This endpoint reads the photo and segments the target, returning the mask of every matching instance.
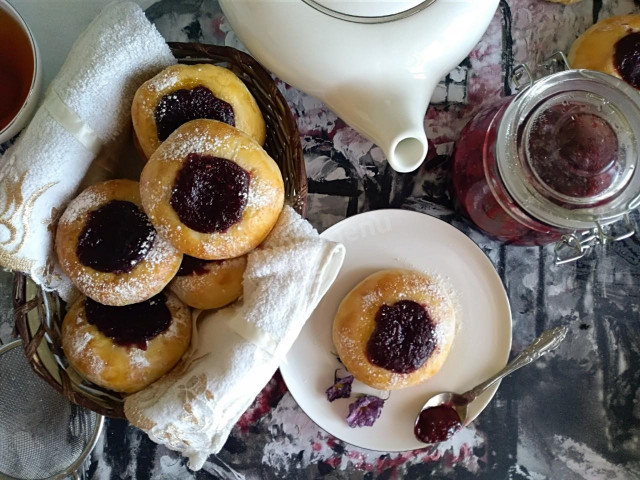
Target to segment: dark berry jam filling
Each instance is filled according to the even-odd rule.
[[[248,194],[250,179],[249,173],[233,162],[222,158],[191,153],[176,177],[170,203],[181,221],[190,228],[202,233],[208,233],[223,232],[240,221],[248,200]]]
[[[183,255],[183,259],[179,269],[176,275],[178,276],[199,275],[203,275],[208,273],[207,265],[212,264],[220,263],[223,261],[213,260],[206,260],[200,259],[186,255]]]
[[[402,300],[391,306],[385,304],[380,307],[375,318],[376,326],[368,341],[366,351],[369,361],[373,364],[396,373],[409,373],[421,368],[436,347],[435,327],[427,311],[422,305],[410,300]]]
[[[152,247],[156,237],[156,231],[146,215],[138,206],[131,202],[118,200],[114,200],[89,213],[87,221],[78,238],[76,252],[79,261],[86,266],[102,272],[117,273],[125,273],[129,272],[144,259]]]
[[[611,186],[615,172],[614,164],[618,156],[618,138],[610,124],[602,118],[591,113],[574,111],[580,106],[569,104],[560,104],[550,108],[540,115],[529,135],[528,149],[531,167],[545,184],[560,194],[574,198],[589,197],[599,194]]]
[[[419,418],[414,428],[415,437],[428,444],[441,442],[450,438],[463,427],[458,414],[452,405],[444,404],[439,406],[427,408],[420,413]]]
[[[124,346],[135,346],[143,350],[147,349],[147,342],[168,329],[171,323],[171,313],[166,304],[165,294],[161,293],[141,303],[118,307],[102,305],[89,298],[85,299],[85,308],[86,318],[89,323],[97,327],[100,332],[113,340],[116,344]]]
[[[234,110],[230,104],[214,96],[210,90],[203,86],[198,86],[192,89],[180,89],[163,96],[154,110],[158,139],[163,142],[175,129],[192,120],[201,119],[208,119],[217,120],[235,127]]]
[[[629,34],[622,38],[615,44],[614,61],[614,66],[624,80],[635,88],[640,89],[640,32],[629,33]]]

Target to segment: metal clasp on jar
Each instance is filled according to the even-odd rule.
[[[562,51],[557,51],[550,57],[545,60],[542,64],[538,65],[536,71],[532,71],[526,64],[521,64],[515,67],[512,73],[511,79],[514,85],[515,89],[519,91],[531,87],[538,80],[548,75],[562,71],[571,69],[570,65],[566,56]]]
[[[555,264],[560,265],[576,261],[584,257],[594,245],[603,245],[627,239],[635,235],[636,230],[632,223],[628,213],[622,217],[623,228],[619,231],[615,231],[615,225],[620,224],[620,221],[607,225],[608,231],[597,221],[594,228],[589,230],[565,235],[555,244]]]

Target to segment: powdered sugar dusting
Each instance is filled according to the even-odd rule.
[[[66,353],[71,358],[77,359],[88,364],[88,375],[99,375],[104,367],[104,362],[99,356],[95,355],[89,344],[99,333],[96,329],[88,324],[84,316],[84,307],[80,309],[74,323],[74,327],[70,331],[72,336],[70,344],[71,351]]]
[[[208,154],[227,142],[231,136],[230,132],[215,136],[209,134],[208,129],[196,127],[192,133],[187,133],[179,131],[173,133],[163,146],[157,158],[164,161],[172,161],[185,158],[191,153]]]
[[[132,347],[129,353],[129,359],[131,364],[133,368],[141,369],[150,366],[150,362],[146,357],[144,351],[136,347]]]
[[[100,375],[104,368],[105,368],[105,364],[103,360],[101,358],[96,355],[91,355],[90,358],[90,372],[94,375]]]
[[[177,297],[172,294],[168,294],[166,297],[166,304],[172,314],[172,320],[168,329],[162,333],[163,337],[168,339],[176,337],[178,334],[180,326],[184,323],[191,321],[190,314],[184,315],[176,313],[182,311],[191,312]]]
[[[84,351],[90,341],[92,340],[93,336],[90,332],[87,331],[82,335],[74,338],[72,346],[73,352],[77,355]]]
[[[79,218],[86,215],[90,211],[102,205],[107,200],[107,196],[105,192],[97,191],[93,188],[89,188],[83,192],[70,202],[60,220],[60,223],[65,224],[71,224]]]
[[[254,208],[259,209],[268,205],[274,201],[274,199],[278,198],[278,191],[272,184],[255,177],[252,177],[249,189],[248,199],[246,208]]]
[[[177,84],[179,79],[177,73],[172,67],[161,72],[146,83],[145,85],[148,89],[153,91],[160,92],[171,89],[173,87]]]

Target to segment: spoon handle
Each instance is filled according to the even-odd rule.
[[[485,390],[499,380],[528,364],[538,359],[543,355],[556,348],[564,339],[568,331],[568,327],[564,326],[562,327],[556,327],[545,331],[518,355],[503,369],[482,383],[470,390],[462,394],[468,402],[472,401]]]

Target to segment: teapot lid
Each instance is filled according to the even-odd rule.
[[[324,13],[342,20],[350,21],[360,23],[382,23],[401,19],[414,14],[420,11],[436,1],[436,0],[353,0],[347,1],[343,0],[302,0],[312,7]]]

